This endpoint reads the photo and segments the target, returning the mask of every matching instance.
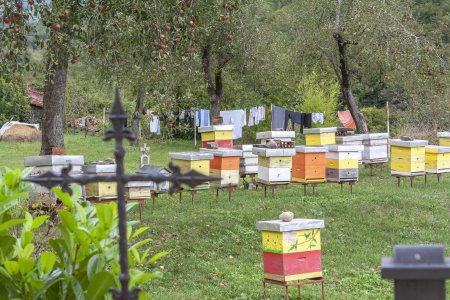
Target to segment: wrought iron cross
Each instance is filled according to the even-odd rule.
[[[122,106],[118,88],[116,88],[115,98],[110,117],[113,127],[107,130],[104,137],[105,142],[115,138],[115,149],[114,153],[117,167],[115,175],[108,175],[84,174],[80,176],[74,177],[69,174],[72,168],[71,164],[62,170],[61,175],[57,175],[51,171],[36,177],[27,177],[24,181],[32,182],[43,186],[49,188],[57,186],[61,186],[62,190],[71,194],[70,183],[76,183],[83,185],[93,182],[117,182],[117,193],[119,238],[120,262],[121,272],[119,279],[121,286],[121,290],[111,289],[114,299],[119,300],[137,300],[140,289],[129,290],[128,286],[130,278],[128,267],[128,255],[127,224],[126,215],[125,184],[130,181],[152,181],[156,183],[167,181],[173,183],[168,193],[171,194],[181,189],[181,184],[185,184],[192,188],[201,184],[207,181],[220,179],[215,177],[209,177],[193,170],[181,174],[180,168],[170,163],[169,167],[173,175],[167,176],[158,173],[148,174],[126,174],[124,168],[124,162],[125,150],[122,142],[124,138],[132,142],[135,139],[130,129],[125,127],[127,116]]]

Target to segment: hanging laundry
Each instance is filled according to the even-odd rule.
[[[157,133],[155,134],[160,135],[161,134],[160,129],[160,121],[158,116],[155,116],[153,115],[150,120],[149,124],[149,128],[151,133]]]
[[[178,120],[185,120],[186,115],[186,111],[184,110],[182,110],[179,114],[178,118],[180,119]]]
[[[260,120],[259,115],[259,111],[258,107],[251,107],[249,111],[249,117],[248,126],[258,125]]]
[[[356,129],[356,125],[354,121],[350,111],[348,110],[344,111],[338,111],[338,117],[343,126],[347,128],[351,128]]]
[[[274,105],[271,105],[271,129],[274,130],[285,129],[285,124],[286,110],[282,108],[278,107]]]
[[[263,106],[259,106],[258,109],[258,117],[260,121],[264,121],[266,119],[265,114],[266,116],[265,107]]]
[[[318,123],[323,124],[324,122],[324,117],[323,113],[312,113],[312,119],[313,123]]]
[[[223,118],[223,124],[226,125],[234,125],[233,128],[233,139],[237,139],[242,138],[242,127],[246,125],[247,125],[246,120],[246,110],[242,109],[241,110],[237,110],[223,111],[220,112],[220,116]]]
[[[205,109],[201,109],[200,112],[201,117],[200,122],[200,127],[203,127],[210,126],[210,111]]]

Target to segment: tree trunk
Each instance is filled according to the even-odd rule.
[[[138,93],[136,100],[135,110],[132,117],[132,131],[135,136],[135,139],[132,144],[134,146],[138,146],[141,138],[141,123],[140,123],[143,111],[143,102],[145,93],[141,89]]]
[[[334,38],[336,39],[338,47],[339,57],[340,81],[341,91],[345,101],[356,125],[358,132],[364,133],[368,133],[368,128],[364,116],[360,113],[358,105],[356,101],[353,96],[352,90],[351,77],[351,72],[349,67],[347,49],[349,42],[343,40],[341,33],[334,33]]]
[[[208,94],[210,101],[210,113],[211,117],[218,116],[220,115],[220,113],[223,96],[222,70],[225,65],[227,61],[223,56],[219,57],[219,61],[216,69],[214,73],[214,82],[211,68],[211,59],[210,46],[208,45],[203,48],[202,60],[202,64],[204,73],[204,78],[206,85]]]
[[[65,154],[64,143],[64,108],[66,84],[67,78],[68,58],[63,54],[59,56],[57,65],[50,57],[48,63],[43,102],[42,127],[42,136],[41,155],[60,154]]]

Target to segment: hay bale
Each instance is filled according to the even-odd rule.
[[[0,130],[0,140],[5,141],[33,142],[41,140],[41,134],[39,130],[39,126],[34,124],[30,124],[17,122],[7,122]]]

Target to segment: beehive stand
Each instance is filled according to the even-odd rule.
[[[263,255],[264,277],[263,283],[264,289],[264,299],[266,299],[266,284],[272,284],[284,286],[286,290],[286,299],[289,299],[289,286],[297,286],[300,290],[300,286],[305,284],[322,283],[322,299],[324,299],[324,290],[322,272],[321,246],[320,231],[324,226],[323,220],[305,219],[294,219],[290,222],[284,222],[279,220],[265,221],[257,222],[257,229],[262,231],[262,241]]]
[[[194,170],[204,175],[209,176],[210,170],[210,163],[209,161],[213,159],[213,153],[197,152],[173,152],[168,154],[171,159],[172,164],[179,167],[181,172],[186,172],[190,170]],[[196,195],[198,190],[202,190],[210,188],[209,182],[198,186],[194,189],[181,189],[177,191],[179,194],[179,198],[180,204],[182,201],[182,193],[191,193],[191,203],[194,204],[194,199]]]
[[[413,186],[413,182],[416,177],[423,176],[425,175],[425,148],[428,144],[428,141],[424,140],[418,140],[406,141],[398,139],[392,139],[388,141],[391,148],[391,175],[397,178],[397,185],[400,186],[401,178],[409,178],[411,187]]]
[[[211,125],[213,126],[199,127],[198,131],[201,135],[202,144],[202,148],[206,148],[207,142],[213,142],[217,143],[219,147],[224,148],[233,148],[233,139],[232,135],[233,125]]]
[[[86,198],[88,199],[107,200],[111,198],[117,198],[117,184],[114,182],[93,182],[95,183],[90,183],[85,186],[86,192]],[[86,165],[82,167],[84,173],[91,174],[116,174],[116,164],[92,164],[90,165]]]
[[[426,170],[425,177],[425,185],[427,182],[427,175],[436,175],[437,177],[438,183],[440,183],[440,179],[441,175],[446,173],[450,173],[450,146],[436,146],[432,145],[425,147],[425,166]]]
[[[379,175],[381,175],[384,165],[388,160],[388,145],[389,133],[373,133],[371,134],[364,134],[362,143],[364,147],[362,154],[362,159],[361,161],[364,166],[370,168],[370,176],[373,176],[373,168],[378,167],[380,171]]]
[[[337,131],[337,127],[331,127],[329,128],[317,128],[305,129],[304,128],[303,133],[305,136],[305,144],[308,146],[318,146],[331,145],[336,144],[336,139],[335,135]]]
[[[326,162],[325,155],[327,151],[327,147],[301,146],[295,146],[296,154],[292,159],[292,184],[299,184],[303,185],[304,189],[304,195],[306,195],[306,187],[311,186],[313,190],[313,195],[315,195],[315,188],[321,183],[326,183]]]
[[[332,183],[338,183],[341,188],[341,192],[343,192],[343,185],[347,183],[350,188],[351,194],[353,190],[353,186],[358,180],[359,176],[358,161],[359,153],[363,150],[363,146],[359,145],[328,145],[328,151],[326,154],[326,176],[327,182]]]
[[[258,156],[252,153],[253,145],[240,145],[233,147],[236,149],[242,151],[240,161],[239,174],[242,179],[244,188],[247,189],[254,189],[257,185],[256,180],[256,176],[258,172]],[[247,182],[246,177],[250,177],[251,182]]]
[[[232,149],[209,149],[201,148],[200,152],[213,154],[214,158],[210,162],[210,176],[215,177],[220,177],[221,179],[210,183],[212,189],[216,191],[216,200],[218,200],[219,194],[219,190],[224,190],[225,188],[228,192],[229,200],[231,200],[231,193],[239,184],[240,175],[239,177],[240,159],[242,154],[242,150]]]
[[[267,195],[267,187],[271,187],[273,196],[276,186],[289,184],[291,180],[292,158],[295,154],[295,148],[259,148],[253,147],[253,154],[258,155],[258,183],[264,187],[265,193],[265,198]]]

